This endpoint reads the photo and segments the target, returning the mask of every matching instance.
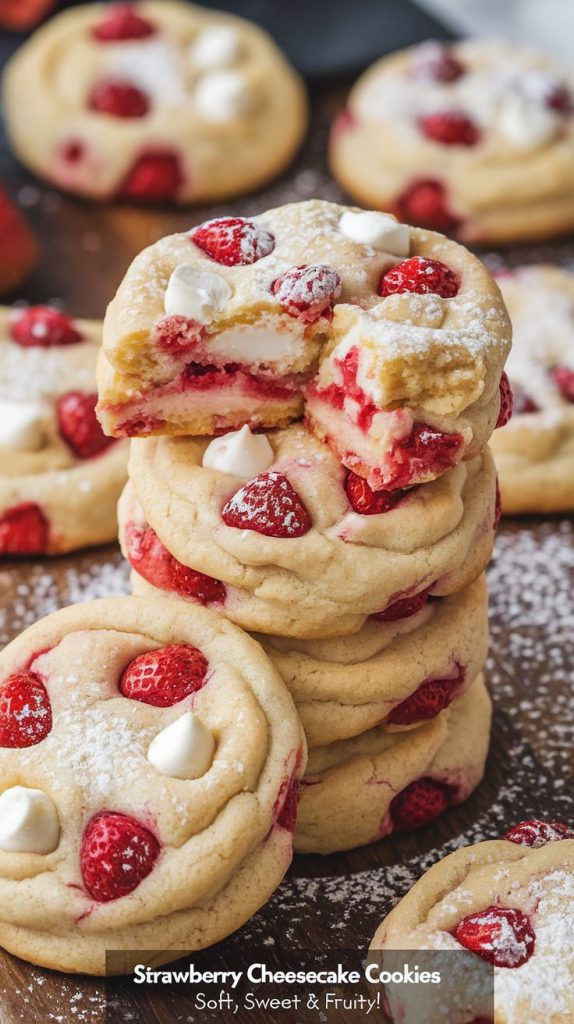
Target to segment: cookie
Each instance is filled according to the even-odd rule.
[[[523,822],[508,831],[505,837],[455,851],[429,869],[385,919],[373,937],[371,954],[381,951],[383,960],[400,950],[467,950],[494,968],[495,1024],[565,1024],[574,1018],[574,829],[561,823],[536,820]],[[428,1024],[437,1018],[439,998],[442,1011],[455,1003],[460,976],[450,955],[450,971],[444,973],[440,989],[434,994],[432,985],[425,987],[425,1017],[410,1005],[405,985],[386,988],[385,992],[393,1019],[409,1024]],[[492,991],[489,998],[471,1007],[477,1020],[492,1016]]]
[[[460,464],[437,480],[402,494],[374,496],[370,506],[354,489],[355,476],[344,470],[330,451],[300,425],[285,430],[252,436],[258,446],[234,451],[234,467],[242,476],[213,468],[213,447],[226,439],[157,438],[133,440],[129,466],[130,482],[119,504],[121,547],[135,571],[134,589],[148,593],[150,584],[161,591],[215,608],[248,630],[287,637],[314,638],[351,635],[361,629],[369,615],[389,611],[390,606],[425,591],[440,596],[456,593],[481,575],[492,553],[495,512],[495,468],[488,450],[471,462]]]
[[[0,556],[57,554],[114,541],[117,536],[117,502],[126,479],[128,450],[126,443],[112,441],[103,434],[95,414],[95,362],[101,339],[101,323],[75,319],[51,307],[0,308]]]
[[[16,154],[29,169],[62,189],[98,200],[120,198],[128,201],[189,203],[217,201],[254,189],[277,175],[288,165],[300,145],[307,125],[307,103],[303,84],[269,36],[252,22],[176,0],[144,0],[137,4],[92,4],[59,14],[32,36],[8,63],[5,81],[5,109],[9,136]]]
[[[571,232],[574,227],[574,186],[571,170],[574,154],[573,82],[570,73],[542,54],[513,43],[469,40],[448,45],[432,42],[385,56],[360,77],[350,93],[347,108],[334,123],[330,144],[330,166],[337,180],[362,204],[395,212],[407,222],[453,234],[468,243],[511,243]]]
[[[511,422],[493,436],[493,449],[499,473],[503,511],[509,514],[561,512],[574,509],[574,274],[564,269],[548,265],[532,265],[500,276],[499,282],[512,317],[515,341],[508,365],[509,376],[514,394],[514,410]]]
[[[98,410],[105,431],[114,436],[213,435],[248,425],[252,428],[284,426],[304,413],[313,432],[332,447],[339,459],[376,489],[396,489],[431,480],[461,460],[473,458],[485,446],[500,413],[499,384],[510,342],[510,324],[496,284],[476,257],[445,237],[400,225],[392,218],[314,200],[280,207],[252,219],[225,217],[155,243],[134,260],[107,312],[98,380],[100,399]]]
[[[488,598],[485,577],[481,577],[467,589],[450,597],[430,598],[424,591],[420,601],[407,601],[404,608],[393,612],[388,621],[371,618],[356,636],[330,640],[300,641],[255,635],[282,676],[295,702],[310,747],[320,747],[356,736],[378,725],[385,725],[389,732],[412,729],[432,719],[463,694],[482,669],[488,651]]]
[[[325,854],[350,849],[374,842],[394,832],[407,832],[423,827],[450,807],[462,803],[482,780],[490,738],[491,702],[483,678],[479,676],[468,691],[447,710],[415,730],[397,733],[380,726],[353,738],[311,750],[302,785],[295,836],[296,852]]]
[[[297,780],[305,765],[305,742],[295,708],[278,674],[255,642],[219,616],[201,608],[176,608],[172,602],[118,598],[71,606],[34,624],[0,654],[0,945],[21,958],[58,970],[103,974],[106,969],[106,949],[125,953],[125,964],[117,957],[107,969],[130,971],[141,950],[155,950],[151,963],[173,960],[173,951],[200,949],[213,944],[243,924],[266,901],[282,879],[291,860]]]

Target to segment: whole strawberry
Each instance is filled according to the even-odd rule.
[[[81,872],[86,890],[93,899],[99,902],[108,902],[129,895],[152,871],[160,852],[160,844],[152,832],[136,820],[124,814],[108,812],[96,815],[89,823],[83,837],[80,856]]]
[[[185,644],[173,644],[141,655],[132,661],[121,676],[119,688],[124,697],[158,707],[170,707],[201,689],[207,680],[208,662],[200,651],[194,646]]]

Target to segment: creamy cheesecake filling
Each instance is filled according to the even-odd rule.
[[[418,422],[413,411],[407,408],[373,412],[370,404],[363,405],[329,389],[324,392],[312,385],[306,392],[306,418],[311,429],[327,443],[346,467],[364,477],[373,490],[393,489],[411,486],[432,479],[438,468],[442,472],[458,463],[472,438],[470,427],[459,428],[455,434],[436,426]]]
[[[193,396],[193,408],[198,421],[210,420],[213,433],[237,428],[247,423],[251,426],[259,426],[262,410],[277,409],[276,415],[281,416],[283,408],[286,421],[302,414],[302,398],[298,384],[275,380],[259,379],[237,370],[230,372],[200,366],[196,376],[190,373],[183,382],[179,380],[141,395],[137,395],[125,403],[102,407],[105,417],[114,421],[114,436],[130,436],[135,423],[142,421],[141,434],[157,432],[166,424],[177,424],[190,419],[190,396]]]

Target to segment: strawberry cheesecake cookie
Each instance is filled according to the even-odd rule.
[[[447,710],[415,730],[400,733],[389,732],[385,726],[379,726],[356,737],[311,750],[302,786],[295,836],[296,852],[325,854],[350,849],[377,841],[395,832],[409,832],[424,827],[449,808],[465,801],[482,779],[489,745],[491,716],[491,701],[481,674],[468,691]]]
[[[428,870],[381,924],[373,939],[371,953],[386,962],[397,951],[450,951],[448,972],[444,972],[440,987],[425,985],[425,1011],[410,1004],[405,985],[384,987],[391,1020],[412,1024],[430,1024],[460,1000],[460,976],[452,951],[467,952],[490,966],[494,973],[494,1024],[569,1024],[574,1018],[574,828],[559,822],[532,820],[514,826],[501,838],[456,851]],[[473,1005],[463,1006],[461,1015],[446,1018],[454,1024],[492,1020],[492,974],[489,994]]]
[[[140,3],[104,3],[80,6],[56,16],[23,45],[9,63],[5,80],[5,107],[8,131],[16,154],[33,172],[65,190],[99,200],[118,198],[130,201],[190,203],[220,200],[255,188],[279,174],[292,159],[307,128],[307,104],[303,84],[269,36],[253,23],[176,0],[144,0]]]
[[[514,395],[514,412],[511,422],[493,437],[493,449],[499,473],[503,509],[507,514],[560,512],[574,510],[574,275],[565,269],[548,265],[532,265],[499,276],[499,282],[513,321],[515,342],[510,357],[508,371]]]
[[[378,489],[394,489],[433,479],[461,460],[473,458],[484,447],[501,414],[500,382],[510,343],[510,325],[498,288],[482,264],[462,247],[444,237],[402,225],[390,216],[314,200],[280,207],[252,219],[226,216],[156,242],[135,259],[107,312],[98,381],[100,398],[98,410],[105,432],[114,436],[215,435],[247,425],[253,428],[284,426],[304,413],[312,430],[332,447],[340,461]]]
[[[393,606],[387,611],[371,617],[360,632],[352,637],[306,641],[255,635],[283,678],[294,700],[304,728],[309,748],[322,747],[357,735],[384,723],[389,732],[411,729],[434,718],[467,690],[482,669],[488,649],[487,587],[482,575],[477,581],[460,593],[444,598],[429,598],[426,593]]]
[[[281,881],[290,862],[297,801],[297,781],[305,766],[305,742],[292,700],[260,646],[222,618],[202,608],[177,610],[170,602],[122,598],[75,605],[37,622],[0,654],[0,945],[25,960],[59,970],[97,974],[129,971],[144,949],[156,951],[146,962],[159,964],[174,958],[174,951],[195,950],[211,945],[242,925],[268,898]],[[106,950],[120,954],[106,966]]]
[[[488,450],[470,462],[462,463],[431,483],[403,492],[373,492],[362,479],[342,467],[332,452],[300,424],[279,431],[251,435],[248,427],[213,440],[198,438],[155,438],[132,440],[129,468],[130,481],[119,504],[121,544],[134,570],[134,587],[137,593],[150,593],[150,587],[191,603],[202,603],[218,610],[246,629],[285,637],[320,638],[357,633],[370,615],[397,611],[413,600],[420,609],[428,597],[455,594],[480,576],[491,556],[496,516],[496,473]]]
[[[351,92],[346,110],[334,122],[330,146],[330,164],[336,178],[362,204],[396,212],[405,221],[455,235],[467,243],[504,243],[544,238],[574,229],[574,184],[571,169],[574,158],[574,82],[571,73],[541,54],[513,43],[472,40],[448,45],[431,42],[384,57],[361,76]]]
[[[0,308],[0,556],[56,554],[113,541],[117,535],[117,502],[127,475],[127,445],[104,436],[95,414],[95,362],[101,339],[101,323],[76,319],[50,306]]]

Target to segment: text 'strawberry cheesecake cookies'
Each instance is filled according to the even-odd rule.
[[[106,433],[118,436],[217,434],[247,425],[254,428],[283,426],[305,413],[312,430],[332,447],[341,461],[376,488],[393,489],[432,479],[458,462],[478,455],[496,425],[500,409],[499,385],[510,342],[510,325],[498,288],[481,263],[463,248],[441,236],[400,225],[391,217],[315,200],[281,207],[251,219],[224,217],[159,241],[136,257],[108,310],[98,379],[100,399],[98,411]]]
[[[278,174],[292,159],[306,130],[307,108],[303,84],[267,34],[248,21],[175,0],[144,0],[137,4],[93,4],[62,13],[34,34],[12,59],[5,75],[5,105],[9,134],[16,153],[29,168],[65,190],[102,200],[118,197],[131,201],[191,203],[218,200],[255,188]]]
[[[496,1024],[566,1024],[574,1018],[574,829],[563,823],[534,820],[521,823],[510,829],[504,838],[483,842],[454,852],[428,870],[385,919],[373,937],[371,956],[379,951],[383,961],[395,951],[468,951],[494,968],[494,1015]],[[438,1019],[439,1007],[449,1006],[457,993],[456,961],[449,957],[450,970],[433,996],[433,985],[425,986],[425,1023]],[[422,1016],[410,1005],[405,985],[388,987],[385,992],[392,1018],[408,1024],[421,1024]],[[476,1021],[492,1017],[492,993],[483,1003],[472,1006]]]
[[[237,439],[159,438],[133,440],[129,466],[130,480],[119,506],[121,545],[133,568],[135,590],[149,592],[150,585],[167,594],[215,608],[246,629],[304,639],[357,633],[371,614],[405,614],[405,602],[425,600],[428,594],[443,596],[456,593],[480,576],[492,553],[496,497],[495,468],[488,450],[471,462],[460,464],[437,480],[407,492],[367,494],[363,485],[356,494],[355,477],[339,464],[331,451],[302,426],[247,437],[239,444]],[[220,446],[228,440],[232,453]]]
[[[117,536],[117,502],[127,475],[127,445],[104,436],[96,416],[95,365],[101,338],[101,323],[76,319],[50,306],[12,308],[0,307],[0,555],[30,555],[55,554],[110,542]]]
[[[106,970],[106,949],[126,952],[125,971],[137,961],[137,950],[155,950],[151,962],[167,962],[176,951],[206,948],[242,925],[266,901],[282,879],[291,859],[299,777],[305,766],[305,742],[296,711],[282,681],[258,644],[219,616],[200,608],[178,610],[171,602],[121,598],[72,606],[36,623],[3,651],[0,660],[0,945],[24,959],[56,969],[101,974]]]
[[[487,589],[483,575],[467,589],[450,597],[432,598],[420,602],[371,617],[357,636],[306,641],[255,635],[283,678],[295,702],[310,748],[319,747],[352,737],[384,723],[389,732],[410,729],[432,719],[465,693],[483,667],[488,648]]]
[[[508,365],[508,373],[514,396],[514,410],[511,422],[493,437],[493,448],[499,473],[503,510],[508,514],[568,511],[574,509],[574,274],[564,269],[548,265],[533,265],[500,275],[499,281],[513,321],[515,342]]]
[[[490,738],[491,702],[483,678],[479,676],[468,691],[437,717],[411,731],[397,733],[380,726],[353,738],[310,750],[308,764],[303,781],[295,837],[295,848],[298,852],[327,853],[350,849],[376,841],[394,832],[408,832],[424,827],[449,808],[466,800],[482,779]]]
[[[574,81],[571,74],[540,53],[509,43],[473,40],[447,45],[431,42],[387,56],[369,68],[352,89],[346,111],[334,122],[330,147],[330,163],[335,176],[361,204],[392,211],[409,223],[454,234],[466,242],[506,242],[548,237],[574,228],[574,186],[571,170],[574,154]]]

